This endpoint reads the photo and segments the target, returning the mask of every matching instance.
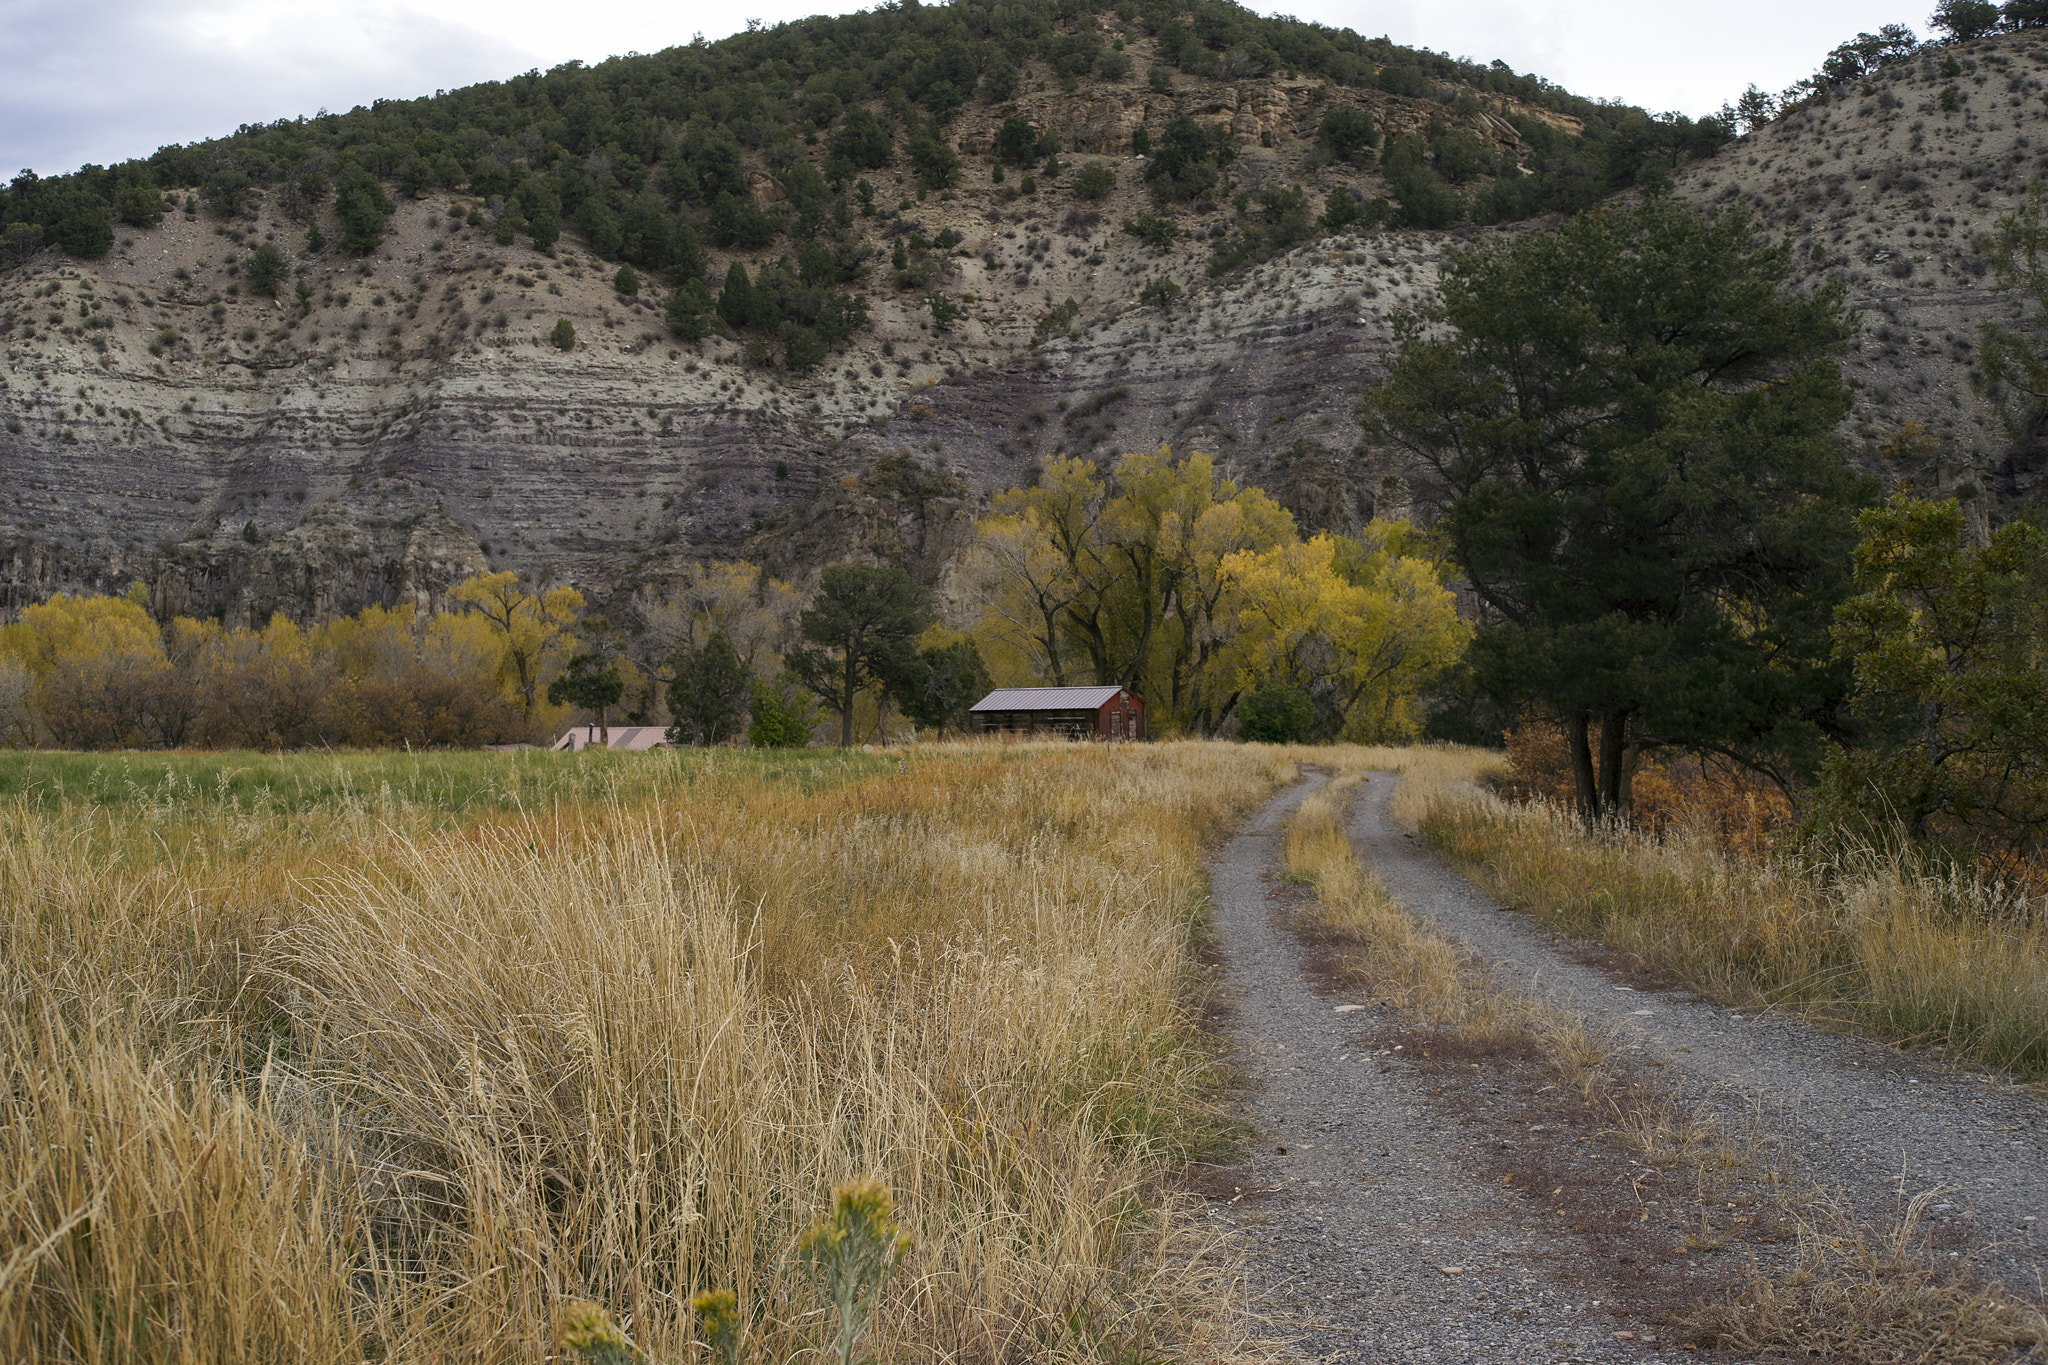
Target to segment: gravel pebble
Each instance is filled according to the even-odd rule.
[[[1301,947],[1274,919],[1270,898],[1284,817],[1324,780],[1315,774],[1273,800],[1213,863],[1212,912],[1237,1013],[1234,1031],[1257,1087],[1247,1099],[1245,1116],[1269,1137],[1249,1164],[1253,1183],[1239,1200],[1215,1208],[1244,1234],[1260,1306],[1305,1359],[1331,1362],[1564,1361],[1652,1361],[1655,1346],[1615,1332],[1655,1333],[1656,1327],[1604,1314],[1600,1271],[1568,1247],[1561,1250],[1516,1197],[1478,1179],[1480,1160],[1456,1122],[1432,1112],[1401,1067],[1356,1055],[1356,1016],[1341,1013],[1305,979]]]

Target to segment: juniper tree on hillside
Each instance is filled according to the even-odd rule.
[[[668,691],[668,703],[673,722],[666,734],[671,743],[716,745],[744,732],[747,726],[750,692],[756,679],[723,631],[715,631],[701,648],[679,652],[674,661],[674,677]]]

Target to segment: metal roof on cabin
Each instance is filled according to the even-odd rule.
[[[643,751],[667,745],[665,728],[657,726],[610,726],[609,731],[609,748],[616,751]],[[559,738],[553,747],[558,750],[585,747],[607,747],[600,744],[601,729],[595,725],[573,726]]]
[[[1114,685],[1097,686],[1000,689],[993,691],[969,709],[973,712],[999,712],[1095,709],[1119,695],[1123,689]]]
[[[665,727],[655,726],[636,727],[610,727],[610,748],[641,751],[657,747],[665,747],[667,743]]]

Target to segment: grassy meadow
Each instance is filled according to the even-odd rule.
[[[1360,977],[1425,1018],[1480,1032],[1533,1025],[1461,980],[1461,950],[1418,927],[1358,865],[1339,820],[1361,772],[1402,771],[1391,812],[1510,903],[1730,1000],[1795,1009],[2026,1073],[2048,1066],[2048,942],[2024,905],[1992,888],[1873,859],[1821,868],[1721,852],[1700,830],[1592,836],[1544,805],[1502,803],[1476,781],[1499,757],[1476,750],[1206,744],[993,746],[966,743],[875,752],[0,755],[0,1267],[0,1359],[27,1361],[542,1361],[571,1302],[601,1304],[650,1361],[705,1360],[688,1300],[714,1288],[737,1295],[746,1361],[783,1360],[822,1341],[829,1319],[793,1248],[843,1180],[884,1181],[913,1244],[884,1291],[865,1351],[903,1361],[1224,1360],[1262,1353],[1230,1248],[1175,1203],[1172,1171],[1226,1142],[1216,1100],[1226,1064],[1198,1028],[1206,857],[1235,822],[1310,762],[1335,776],[1289,825],[1288,873],[1315,885]]]
[[[0,756],[0,1178],[9,1188],[0,1243],[0,1359],[25,1361],[542,1360],[565,1302],[600,1303],[652,1360],[698,1359],[687,1299],[708,1288],[737,1294],[748,1359],[781,1359],[821,1338],[826,1317],[791,1251],[838,1181],[867,1175],[887,1182],[913,1245],[886,1289],[865,1349],[889,1360],[1220,1359],[1241,1350],[1248,1321],[1230,1256],[1177,1211],[1161,1177],[1219,1139],[1210,1106],[1218,1061],[1193,1025],[1192,963],[1206,892],[1200,860],[1221,832],[1293,774],[1284,752],[1218,743],[1145,746],[939,747],[864,753]]]

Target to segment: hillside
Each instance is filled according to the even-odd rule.
[[[1353,393],[1386,343],[1386,313],[1426,288],[1435,236],[1359,226],[1576,207],[1714,145],[1726,131],[1589,103],[1528,77],[1207,4],[1193,12],[932,8],[788,25],[715,43],[267,128],[54,182],[14,183],[0,203],[16,265],[0,277],[6,429],[0,436],[0,609],[69,589],[149,585],[159,609],[258,620],[274,610],[321,617],[371,601],[421,600],[485,564],[577,584],[600,599],[632,594],[684,559],[746,553],[798,578],[836,557],[900,558],[937,582],[979,493],[1018,482],[1048,453],[1197,445],[1286,498],[1312,525],[1354,522],[1373,502],[1350,468]],[[737,259],[754,280],[823,245],[830,292],[865,295],[868,325],[828,348],[800,315],[683,341],[664,322],[670,293],[702,284],[707,304]],[[1202,135],[1169,195],[1152,196],[1133,133],[1165,143],[1176,126]],[[862,478],[893,451],[962,480],[965,504],[945,478]],[[289,272],[274,298],[252,293],[244,267],[268,243]],[[1361,221],[1332,237],[1315,225],[1335,191]],[[1099,160],[1116,180],[1100,200],[1077,197],[1076,183]],[[638,260],[641,292],[617,294],[610,257]],[[1336,110],[1367,116],[1345,142],[1323,136]],[[360,247],[381,192],[393,208],[372,249]],[[961,163],[953,175],[927,173],[939,140]],[[1148,247],[1122,223],[1171,222]],[[1217,246],[1250,264],[1207,276]],[[1141,304],[1143,287],[1166,280],[1182,292]],[[566,353],[549,342],[564,317],[578,338]],[[934,331],[933,292],[960,315]],[[953,63],[972,98],[931,75]]]
[[[148,587],[158,610],[258,622],[274,610],[321,618],[372,602],[419,601],[487,565],[578,586],[622,621],[691,559],[744,556],[801,583],[839,559],[896,561],[943,589],[980,499],[1055,454],[1198,448],[1287,503],[1306,526],[1346,527],[1401,499],[1402,471],[1360,448],[1352,403],[1388,352],[1392,313],[1426,295],[1446,240],[1665,180],[1703,204],[1743,197],[1798,242],[1806,279],[1843,274],[1867,324],[1850,369],[1864,396],[1847,431],[1869,468],[2006,503],[2029,496],[2040,460],[1968,386],[1976,318],[1995,303],[1975,236],[2024,195],[2045,45],[2026,32],[1963,46],[1949,78],[1940,52],[1874,73],[1869,93],[1802,109],[1709,156],[1727,130],[1587,103],[1536,80],[1223,7],[1181,18],[1145,11],[1038,11],[1025,38],[971,7],[855,16],[299,122],[6,192],[0,211],[25,259],[1,274],[0,611],[64,590]],[[36,250],[21,216],[102,194],[99,212],[146,181],[170,208],[157,226],[114,223],[103,256]],[[724,323],[710,309],[737,263],[785,305],[779,320]],[[371,190],[389,197],[374,249],[344,250]],[[248,264],[266,243],[286,258],[275,298],[252,293]],[[1169,168],[1184,184],[1155,195],[1171,129],[1208,138]],[[973,93],[935,91],[932,63],[965,51]],[[858,295],[867,320],[833,335],[819,303]],[[1935,441],[1886,455],[1886,437],[1914,417]],[[1094,162],[1114,176],[1100,199],[1076,194]],[[638,294],[614,289],[620,262],[637,262]],[[560,319],[574,327],[573,350],[551,344]]]
[[[2047,40],[2028,30],[1919,54],[1879,69],[1845,98],[1812,103],[1741,139],[1710,162],[1683,167],[1674,176],[1677,192],[1704,205],[1746,200],[1769,229],[1790,235],[1806,282],[1841,276],[1864,320],[1863,338],[1844,366],[1860,397],[1846,432],[1868,465],[1925,493],[1980,494],[1983,514],[2034,499],[2047,453],[2037,430],[2013,441],[1977,384],[1977,322],[2005,307],[1977,243],[1999,216],[2021,207],[2048,154]],[[1887,438],[1908,420],[1921,422],[1933,439],[1917,449],[1886,451]]]

